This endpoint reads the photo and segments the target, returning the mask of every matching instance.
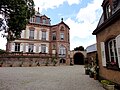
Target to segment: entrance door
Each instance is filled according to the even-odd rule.
[[[61,59],[60,62],[61,64],[65,64],[66,63],[65,59]]]
[[[79,65],[83,65],[84,63],[84,57],[82,53],[76,53],[74,56],[74,64]]]

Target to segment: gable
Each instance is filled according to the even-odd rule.
[[[94,30],[92,34],[95,35],[100,32],[105,28],[113,23],[118,20],[118,19],[120,15],[120,1],[118,0],[113,0],[111,5],[111,2],[108,2],[111,0],[104,0],[102,4],[103,8],[103,13],[100,19],[96,29]],[[106,17],[106,9],[105,5],[107,5],[104,3],[108,3],[106,2],[110,3],[111,7],[111,15],[108,17]],[[115,2],[116,2],[116,3],[115,4]]]

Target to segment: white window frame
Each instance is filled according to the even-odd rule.
[[[31,17],[30,20],[31,23],[34,23],[35,21],[35,17]]]
[[[64,40],[64,33],[60,33],[60,39],[63,40]]]
[[[34,44],[29,44],[28,48],[28,52],[34,52]]]
[[[56,32],[53,32],[52,35],[52,40],[56,40]]]
[[[43,24],[46,24],[46,19],[41,20],[43,21]]]
[[[35,34],[34,30],[29,30],[29,39],[34,39],[34,32]]]
[[[40,23],[40,17],[38,16],[36,16],[36,23]],[[38,20],[39,18],[39,22]]]
[[[59,54],[61,55],[65,55],[66,53],[66,49],[62,44],[59,48]]]
[[[29,33],[29,39],[34,39],[34,30],[30,30]]]
[[[42,31],[42,40],[46,40],[46,38],[47,34],[46,31]]]
[[[111,39],[108,43],[109,56],[110,62],[115,62],[115,64],[117,60],[116,59],[117,57],[116,52],[117,54],[116,45],[116,40],[115,39]],[[110,54],[113,53],[113,56]],[[114,58],[114,60],[111,59]],[[112,45],[112,46],[111,47],[111,45]]]
[[[46,53],[46,44],[41,44],[41,53]]]
[[[116,42],[116,46],[118,58],[118,65],[120,69],[120,34],[115,38]]]
[[[14,48],[15,52],[20,52],[20,43],[15,43],[15,50]]]
[[[106,16],[108,19],[111,15],[111,7],[109,3],[106,5]]]

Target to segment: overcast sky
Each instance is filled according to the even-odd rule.
[[[38,7],[41,14],[46,15],[50,18],[51,18],[51,24],[53,25],[58,23],[62,20],[60,19],[63,18],[63,20],[70,28],[70,49],[72,50],[76,47],[80,46],[84,46],[85,48],[90,45],[96,43],[96,37],[92,35],[93,30],[97,27],[97,25],[102,13],[102,9],[101,5],[103,0],[34,0],[35,4],[36,11]],[[0,37],[1,44],[0,45],[0,49],[5,49],[6,40],[2,38],[1,39],[1,34]]]

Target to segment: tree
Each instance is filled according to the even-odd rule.
[[[7,35],[6,37],[8,41],[12,40],[16,40],[14,39],[19,38],[22,31],[23,29],[24,31],[26,27],[26,23],[27,25],[30,18],[31,17],[33,16],[35,12],[34,7],[34,1],[32,0],[1,0],[0,3],[0,14],[4,15],[3,16],[3,18],[0,18],[0,31],[3,31],[4,30]],[[5,36],[4,34],[3,37]],[[5,22],[6,20],[6,24]]]
[[[73,49],[76,51],[84,51],[84,47],[83,46],[80,46]]]

